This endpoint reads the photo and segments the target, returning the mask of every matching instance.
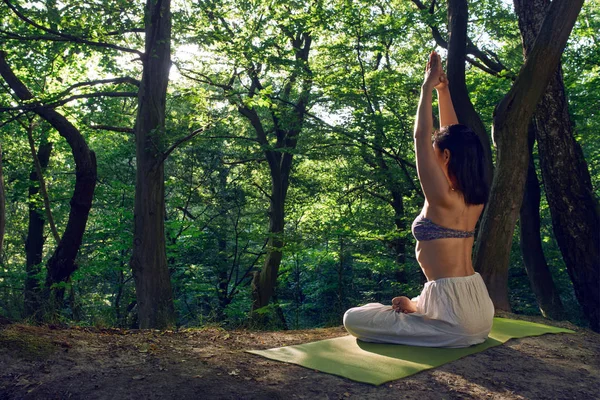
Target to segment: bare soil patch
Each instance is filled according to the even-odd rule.
[[[577,334],[560,334],[512,340],[505,344],[433,369],[377,387],[244,353],[249,349],[261,349],[302,343],[346,335],[343,327],[293,331],[268,332],[243,330],[229,331],[217,328],[185,329],[174,331],[128,330],[74,327],[66,328],[12,324],[0,326],[0,399],[317,399],[600,399],[600,335],[567,323],[550,322],[541,318],[503,315],[576,329]]]

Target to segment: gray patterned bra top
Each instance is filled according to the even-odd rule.
[[[413,221],[412,230],[413,235],[417,241],[426,241],[444,238],[468,238],[474,236],[475,231],[465,231],[448,228],[437,225],[430,220],[421,215],[420,215]]]

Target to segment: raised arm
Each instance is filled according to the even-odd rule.
[[[435,87],[438,97],[438,104],[440,124],[440,128],[446,126],[451,125],[458,124],[458,121],[453,105],[449,89],[448,82],[446,75],[442,72],[440,79],[440,83]],[[441,60],[438,54],[438,60],[441,66]]]
[[[449,204],[450,198],[450,187],[446,177],[436,159],[436,155],[432,146],[431,137],[433,130],[432,105],[432,90],[441,83],[440,78],[443,74],[441,63],[438,55],[432,51],[428,62],[424,82],[421,89],[421,93],[416,117],[414,133],[415,150],[417,163],[417,171],[423,192],[428,202],[433,205],[443,206]]]

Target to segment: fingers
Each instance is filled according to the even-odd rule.
[[[428,68],[431,67],[435,66],[440,65],[442,64],[441,55],[436,52],[435,53],[435,50],[430,53],[427,64]]]
[[[432,69],[432,68],[435,64],[437,60],[437,56],[436,58],[437,53],[434,51],[432,51],[429,55],[426,67],[426,70]]]

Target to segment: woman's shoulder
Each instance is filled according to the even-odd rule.
[[[429,219],[437,220],[442,225],[453,227],[460,226],[462,230],[472,230],[479,218],[484,208],[484,204],[472,205],[466,204],[462,198],[460,199],[454,199],[447,205],[442,206],[429,204],[427,208],[426,214]],[[468,229],[463,228],[466,224]]]
[[[445,203],[439,204],[428,200],[426,195],[426,203],[428,206],[428,208],[432,208],[437,209],[441,212],[448,213],[454,213],[457,211],[461,212],[466,210],[469,212],[481,212],[486,204],[467,204],[464,197],[460,191],[451,190],[448,199]]]

